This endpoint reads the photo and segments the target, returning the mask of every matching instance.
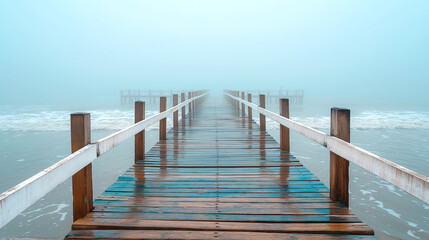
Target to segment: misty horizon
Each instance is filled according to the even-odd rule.
[[[324,101],[354,103],[364,102],[429,105],[428,89],[429,37],[429,3],[422,1],[411,2],[391,1],[328,2],[312,1],[308,2],[270,1],[264,3],[252,1],[171,1],[167,3],[134,1],[120,2],[111,1],[73,2],[39,1],[35,2],[2,1],[0,5],[0,32],[0,79],[2,83],[0,90],[0,102],[7,105],[16,102],[46,102],[85,99],[89,101],[118,98],[120,89],[210,89],[214,93],[220,93],[222,89],[305,89],[307,101],[314,102]]]

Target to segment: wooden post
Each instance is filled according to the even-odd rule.
[[[240,110],[240,103],[237,99],[236,102],[236,107],[237,113],[239,116]],[[238,99],[240,96],[239,91],[235,91],[235,95]]]
[[[166,123],[166,118],[164,118],[160,120],[159,127],[159,140],[166,140],[166,128],[167,130]],[[166,110],[167,101],[167,97],[160,97],[160,112],[162,112]]]
[[[348,207],[349,205],[349,194],[348,190],[349,180],[349,163],[346,159],[342,158],[334,153],[330,151],[330,196],[333,201],[337,201],[343,204]],[[330,132],[331,136],[334,136],[347,142],[350,142],[350,109],[333,108],[331,110],[331,128]]]
[[[178,110],[173,113],[173,127],[177,128],[178,126],[178,116],[179,110]],[[179,105],[178,104],[178,94],[173,94],[173,106]]]
[[[80,218],[82,218],[88,213],[93,210],[93,199],[92,176],[92,164],[90,163],[72,176],[73,207],[73,220],[75,221]],[[90,113],[75,113],[71,115],[71,147],[72,153],[77,151],[83,147],[91,143],[91,138]]]
[[[259,114],[260,116],[260,130],[262,131],[266,131],[266,122],[265,115],[261,114]],[[259,107],[264,108],[265,108],[265,95],[261,94],[260,96],[259,94]]]
[[[248,120],[249,128],[252,128],[252,108],[250,107],[248,107]],[[248,98],[248,102],[252,102],[252,97],[251,93],[248,93],[247,100]]]
[[[184,120],[186,117],[186,106],[183,106],[181,109],[182,122],[183,120],[184,122]],[[181,95],[181,102],[184,102],[185,100],[185,93],[182,92]]]
[[[290,129],[280,124],[280,142],[281,150],[290,152]],[[280,108],[280,115],[286,118],[289,118],[289,99],[283,99],[285,98],[281,99],[280,100],[279,104]]]
[[[242,112],[242,116],[244,119],[245,115],[245,104],[243,103],[241,103]],[[244,100],[245,100],[245,92],[241,92],[241,99]]]
[[[196,111],[195,112],[196,108],[195,101],[192,101],[192,107],[194,111],[193,112],[194,115]],[[195,91],[194,92],[193,90],[191,95],[193,99],[195,96]]]
[[[189,111],[188,109],[188,116],[190,119],[190,114],[192,110],[192,104],[193,103],[189,102],[188,107]],[[190,92],[188,92],[188,100],[192,98],[192,93]]]
[[[135,163],[139,160],[143,160],[145,156],[145,130],[144,130],[139,133],[135,135]],[[135,102],[135,123],[139,122],[145,119],[145,102],[140,101],[136,101],[138,102]]]

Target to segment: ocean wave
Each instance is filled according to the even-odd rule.
[[[351,128],[360,130],[371,129],[429,129],[429,113],[423,112],[422,113],[409,111],[369,111],[367,112],[363,112],[355,116],[351,116]],[[313,117],[291,117],[292,120],[313,128],[320,129],[330,129],[330,116],[315,116]],[[279,124],[274,121],[267,118],[267,129],[275,129],[279,128]],[[259,122],[258,117],[255,121]]]
[[[352,117],[351,122],[352,129],[429,129],[429,112],[395,111],[367,111]],[[39,112],[28,113],[0,114],[0,131],[70,131],[70,112],[64,111],[52,111],[44,110]],[[134,112],[131,110],[97,110],[95,111],[90,111],[91,115],[91,126],[92,130],[120,130],[134,123]],[[329,129],[330,124],[330,120],[329,116],[314,116],[310,117],[291,117],[292,120],[317,129]],[[267,118],[267,129],[276,129],[280,126],[275,122]],[[146,111],[146,118],[158,113],[157,111]],[[155,124],[147,130],[158,129],[158,124]],[[171,119],[167,119],[167,125],[171,126]],[[259,118],[255,118],[255,122],[259,122]]]
[[[0,115],[0,131],[70,131],[70,112],[64,111],[42,111],[35,113],[28,113],[8,114]],[[91,111],[91,130],[119,130],[129,126],[134,123],[134,111],[114,110],[101,110],[97,111]],[[149,117],[158,113],[157,111],[146,111],[146,117]],[[147,130],[158,129],[158,124],[154,124]],[[167,120],[167,125],[169,125],[171,121]]]

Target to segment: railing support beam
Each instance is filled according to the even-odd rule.
[[[93,198],[92,175],[92,164],[90,163],[72,176],[73,207],[73,220],[75,221],[83,217],[93,209]],[[77,151],[83,147],[91,143],[91,136],[90,113],[76,113],[71,115],[71,147],[72,153]]]
[[[159,125],[159,140],[166,140],[166,128],[167,130],[166,123],[166,118],[164,118],[160,120]],[[167,102],[167,98],[165,97],[160,97],[160,112],[164,112],[166,109]]]
[[[181,114],[182,122],[184,122],[184,120],[186,117],[186,106],[183,106],[181,109]],[[184,102],[185,100],[185,93],[181,93],[181,102]]]
[[[241,103],[242,118],[246,117],[245,116],[245,107],[244,103]],[[245,92],[241,92],[241,99],[244,100],[245,100]]]
[[[280,125],[280,146],[282,151],[286,151],[290,152],[290,132],[289,128],[286,127],[281,124]],[[280,99],[280,104],[279,102],[280,110],[280,115],[286,118],[289,118],[289,99]]]
[[[188,116],[190,119],[191,115],[192,109],[192,104],[193,103],[189,102],[188,107],[189,111],[188,109]],[[188,92],[188,99],[191,99],[192,97],[192,93],[190,92]]]
[[[262,131],[266,131],[266,118],[264,114],[260,113],[259,115],[260,121],[260,130]],[[265,95],[261,94],[259,96],[259,107],[264,108],[265,108]]]
[[[250,107],[248,107],[248,124],[249,128],[252,128],[252,120],[253,122],[252,117],[253,117],[252,114],[252,108]],[[252,97],[251,93],[248,93],[248,97],[247,95],[248,102],[252,102]]]
[[[349,185],[349,161],[343,158],[332,152],[330,152],[330,198],[343,204],[348,207],[349,205],[349,193],[348,189]],[[350,109],[331,108],[331,127],[330,132],[331,136],[334,136],[347,142],[350,142]]]
[[[139,160],[143,160],[145,156],[145,130],[144,130],[139,133],[135,135],[135,163]],[[135,102],[135,123],[139,122],[145,119],[145,102],[140,101],[136,101],[138,102]]]
[[[176,128],[178,127],[178,115],[179,111],[178,110],[174,112],[173,115],[173,127]],[[173,94],[173,106],[176,106],[178,103],[178,94]]]

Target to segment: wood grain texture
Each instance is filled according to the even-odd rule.
[[[282,125],[280,125],[280,146],[281,150],[285,151],[290,152],[290,129]],[[280,110],[280,114],[282,117],[289,118],[289,99],[280,99],[279,102]]]
[[[266,119],[265,115],[261,114],[259,114],[260,121],[260,125],[259,127],[261,131],[266,131]],[[259,107],[264,108],[265,108],[265,95],[259,95]]]
[[[349,161],[343,158],[332,152],[330,152],[330,196],[334,201],[338,201],[348,207],[349,205]],[[350,142],[350,110],[337,108],[331,108],[331,124],[330,135],[338,138],[347,142]]]
[[[139,160],[143,160],[145,156],[145,130],[144,130],[139,133],[135,135],[135,163]],[[135,123],[139,122],[145,119],[145,102],[144,102],[139,101],[135,102]]]
[[[89,212],[93,209],[93,198],[92,175],[92,164],[88,164],[87,166],[83,168],[72,176],[73,207],[73,217],[74,221],[85,216]],[[91,134],[90,113],[76,113],[71,115],[71,145],[72,153],[77,151],[86,145],[91,143]]]
[[[89,238],[93,239],[265,239],[374,239],[373,230],[358,219],[350,210],[340,203],[332,201],[329,197],[329,190],[289,152],[281,151],[279,144],[253,121],[249,123],[236,115],[236,102],[229,103],[216,101],[199,102],[203,104],[191,121],[186,121],[168,132],[166,140],[158,142],[146,155],[145,161],[138,161],[101,195],[94,201],[95,209],[84,217],[75,222],[67,239]],[[253,125],[249,130],[248,124]]]
[[[193,103],[189,102],[188,107],[189,111],[188,109],[188,116],[190,117],[192,110],[192,104]],[[191,99],[192,97],[192,93],[190,92],[188,92],[188,99]]]
[[[181,110],[181,118],[184,119],[186,118],[186,106],[183,106]],[[181,102],[184,102],[186,100],[185,97],[185,93],[181,93]]]
[[[166,140],[166,135],[167,129],[166,122],[166,118],[162,119],[161,119],[159,123],[159,140]],[[160,112],[164,112],[167,108],[167,98],[165,97],[160,97]]]
[[[241,105],[241,114],[243,118],[246,116],[245,110],[245,106],[243,102]],[[241,92],[241,99],[245,100],[245,92]]]
[[[177,127],[179,123],[179,119],[178,116],[179,112],[178,110],[173,113],[173,127]],[[173,94],[173,106],[176,106],[178,103],[178,94]]]
[[[253,117],[252,108],[250,107],[248,107],[248,123],[249,121],[248,127],[251,128],[252,128]],[[252,102],[252,97],[251,93],[248,93],[247,97],[247,101]]]

